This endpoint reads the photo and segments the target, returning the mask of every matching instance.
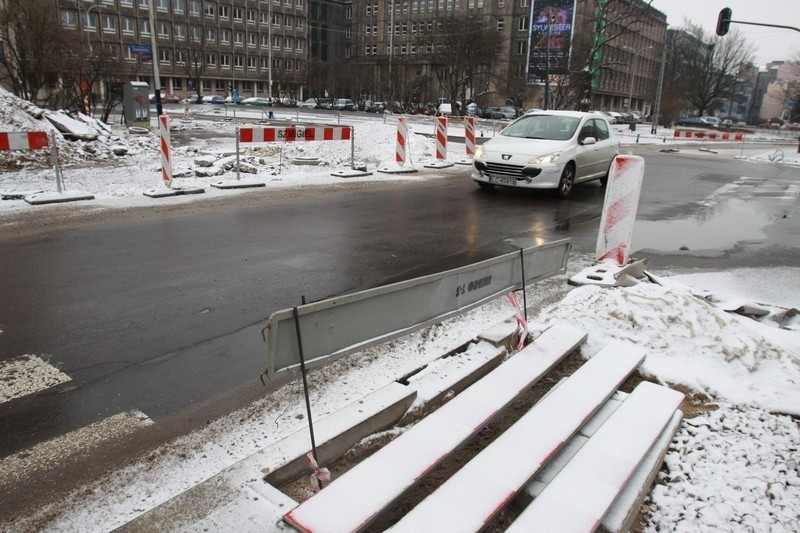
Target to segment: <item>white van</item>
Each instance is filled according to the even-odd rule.
[[[450,116],[452,113],[452,104],[448,102],[444,102],[439,105],[439,106],[438,110],[440,115],[445,116]]]

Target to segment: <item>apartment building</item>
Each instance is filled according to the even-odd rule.
[[[117,81],[143,81],[154,87],[152,61],[157,61],[162,92],[175,94],[181,97],[197,93],[194,80],[199,80],[201,94],[227,96],[230,90],[237,90],[242,97],[253,96],[296,97],[302,92],[308,55],[308,12],[306,0],[56,0],[61,25],[77,32],[92,46],[99,46],[118,62],[114,71]],[[156,32],[156,52],[151,52],[151,31]],[[151,28],[149,7],[152,3],[155,27]]]

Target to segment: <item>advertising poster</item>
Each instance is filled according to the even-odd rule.
[[[547,71],[552,81],[554,76],[563,76],[568,74],[576,4],[576,0],[535,0],[532,5],[529,39],[527,73],[527,84],[544,84]]]

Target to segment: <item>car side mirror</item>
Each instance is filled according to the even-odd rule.
[[[587,137],[583,139],[579,142],[583,145],[592,145],[596,144],[597,141],[595,137]]]

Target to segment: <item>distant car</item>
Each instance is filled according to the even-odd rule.
[[[330,107],[330,99],[324,98],[309,98],[304,101],[296,103],[298,107],[310,109],[326,109]]]
[[[383,102],[376,102],[368,100],[364,102],[363,110],[366,112],[373,112],[378,113],[383,112],[385,106]]]
[[[220,96],[216,95],[214,96],[204,96],[202,100],[203,104],[223,104],[225,103],[225,99]]]
[[[161,94],[160,97],[162,103],[166,103],[171,104],[180,103],[181,99],[177,96],[168,92],[167,94]],[[155,94],[149,94],[149,103],[155,103]]]
[[[515,108],[508,106],[501,106],[499,107],[488,107],[484,109],[483,114],[483,118],[492,119],[496,119],[513,120],[517,115]]]
[[[472,102],[472,103],[467,104],[467,114],[470,116],[476,117],[480,116],[481,112],[480,108],[479,107],[476,103]]]
[[[612,124],[623,124],[625,123],[625,119],[623,115],[621,113],[613,111],[612,111],[603,112],[607,115],[610,116],[613,120]]]
[[[356,105],[354,101],[350,99],[336,99],[331,106],[332,109],[339,110],[346,110],[350,111],[356,109]]]
[[[706,124],[711,126],[718,127],[720,126],[720,119],[716,117],[712,116],[704,116],[699,118],[704,121]]]
[[[680,119],[675,122],[675,126],[690,127],[696,127],[703,128],[711,125],[700,117],[685,117]]]
[[[244,105],[257,106],[272,106],[273,102],[270,98],[262,97],[249,97],[244,99],[241,103]]]
[[[242,103],[244,99],[240,96],[229,96],[225,98],[225,103],[228,104],[240,104]]]
[[[510,124],[499,134],[478,146],[473,162],[474,168],[471,177],[481,188],[488,189],[498,186],[518,188],[555,189],[559,197],[565,198],[570,195],[574,184],[596,179],[605,184],[612,161],[620,152],[620,145],[605,116],[599,114],[573,111],[542,111],[524,115]]]

